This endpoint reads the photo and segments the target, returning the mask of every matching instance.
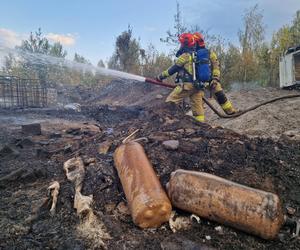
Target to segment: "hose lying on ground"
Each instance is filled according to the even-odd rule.
[[[287,95],[275,98],[264,102],[253,106],[248,108],[244,110],[242,110],[234,114],[230,115],[223,114],[218,111],[204,96],[203,98],[204,102],[221,118],[235,118],[240,116],[248,112],[256,109],[264,105],[275,102],[276,101],[291,98],[300,97],[300,94],[295,94],[291,95]]]
[[[234,114],[230,115],[223,114],[218,111],[204,96],[203,98],[204,102],[221,118],[235,118],[240,116],[248,112],[256,109],[267,104],[272,103],[279,100],[287,99],[291,98],[300,97],[300,94],[294,94],[290,95],[287,95],[275,98],[261,103],[240,111]],[[176,86],[177,85],[161,82],[154,79],[146,78],[145,77],[145,82],[169,88],[175,88]]]

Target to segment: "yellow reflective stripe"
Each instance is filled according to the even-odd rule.
[[[213,69],[213,77],[215,77],[219,78],[220,76],[220,70],[218,69]]]
[[[176,64],[177,65],[180,67],[181,67],[185,66],[184,67],[188,73],[192,75],[193,73],[193,59],[191,54],[189,53],[185,53],[183,54],[177,59]]]
[[[185,64],[186,60],[183,56],[181,56],[177,59],[176,64],[179,66],[183,66]]]
[[[176,63],[177,65],[182,67],[183,65],[191,61],[192,61],[192,57],[190,53],[185,53],[183,54],[177,59]]]
[[[210,58],[212,61],[216,61],[218,59],[216,53],[212,51],[210,53]]]
[[[230,101],[226,101],[225,103],[221,105],[221,106],[223,110],[227,110],[232,109],[232,105]]]
[[[217,56],[215,52],[211,51],[210,54],[210,58],[212,66],[212,76],[214,77],[218,77],[219,79],[220,75],[220,69],[218,60]]]
[[[188,61],[189,63],[187,65],[187,70],[189,74],[193,75],[193,59],[191,55],[190,54]]]
[[[193,59],[191,54],[187,53],[183,54],[185,55],[185,62],[184,67],[187,72],[191,75],[193,75]]]
[[[162,72],[162,76],[164,77],[168,77],[169,75],[168,70],[166,70]]]
[[[176,88],[175,86],[174,93],[179,94],[182,92],[182,88],[179,86],[177,86]]]
[[[194,116],[195,120],[199,121],[200,122],[204,122],[205,118],[205,116],[203,115],[197,115],[199,116]]]

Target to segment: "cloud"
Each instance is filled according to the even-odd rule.
[[[22,40],[27,39],[29,35],[27,34],[21,34],[9,29],[4,28],[0,28],[0,44],[10,48],[14,48],[16,46],[21,45]],[[62,45],[67,46],[71,46],[75,44],[77,35],[79,34],[69,34],[63,35],[65,34],[48,33],[45,37],[51,41],[54,42],[60,42]]]
[[[46,36],[46,38],[54,42],[59,42],[63,45],[67,46],[71,46],[75,44],[76,40],[76,39],[75,35],[71,34],[65,34],[67,35],[62,34],[48,33]]]
[[[0,28],[0,44],[2,44],[7,47],[12,48],[16,46],[21,44],[22,39],[24,39],[24,35],[19,34],[11,30],[3,28]]]

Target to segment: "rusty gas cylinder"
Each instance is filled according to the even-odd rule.
[[[147,228],[158,227],[163,223],[168,221],[172,210],[171,204],[166,193],[162,187],[157,176],[154,171],[152,166],[147,157],[142,146],[136,142],[129,142],[122,145],[117,148],[114,154],[114,160],[126,197],[133,220],[135,224],[142,228]]]
[[[272,239],[276,237],[284,221],[284,218],[279,197],[274,194],[245,186],[224,179],[207,173],[181,170],[177,170],[171,174],[171,178],[167,186],[169,197],[173,206],[185,210],[203,217],[241,230],[261,237],[265,239]]]

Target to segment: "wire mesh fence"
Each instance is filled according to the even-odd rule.
[[[39,107],[47,107],[47,88],[41,84],[39,80],[35,79],[23,79],[18,77],[12,76],[0,76],[0,107],[3,108],[20,107],[18,108]]]

